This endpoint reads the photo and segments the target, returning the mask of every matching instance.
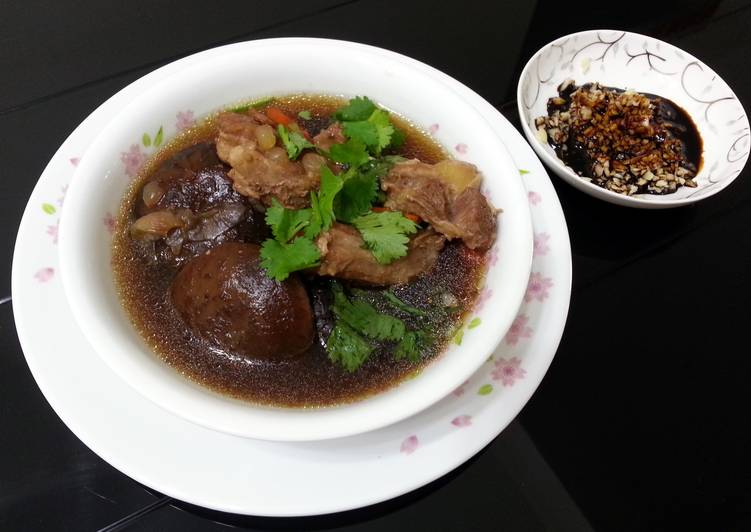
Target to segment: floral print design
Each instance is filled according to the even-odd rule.
[[[525,314],[519,314],[515,319],[506,334],[505,339],[506,343],[511,346],[515,346],[522,339],[527,338],[531,338],[533,330],[527,326],[529,319]]]
[[[516,380],[524,378],[527,372],[521,367],[521,360],[517,357],[513,357],[510,359],[500,358],[495,363],[495,367],[491,373],[492,378],[495,380],[499,380],[505,386],[512,386]]]
[[[435,124],[431,124],[428,128],[428,132],[432,134],[433,134],[437,133],[440,127],[438,123],[433,123]]]
[[[39,270],[35,273],[34,277],[37,281],[41,283],[45,283],[49,281],[53,278],[54,274],[54,269],[50,267],[46,267]]]
[[[455,146],[455,150],[459,153],[462,154],[466,154],[468,151],[468,146],[464,143],[459,143]]]
[[[80,161],[80,157],[73,157],[69,159],[69,161],[71,164],[71,165],[75,167],[78,166],[78,165]]]
[[[67,193],[68,185],[66,185],[61,188],[61,195],[58,199],[57,202],[60,207],[63,205],[66,193]]]
[[[121,160],[125,168],[125,173],[130,177],[134,177],[146,161],[146,155],[138,144],[133,144],[128,151],[121,153]]]
[[[411,435],[404,440],[401,444],[400,451],[407,455],[412,454],[419,446],[419,441],[416,435]]]
[[[47,232],[46,230],[47,235],[51,236],[53,245],[57,245],[58,241],[59,223],[59,219],[58,222],[54,225],[48,225],[47,228]]]
[[[535,205],[539,204],[542,198],[541,198],[540,194],[534,191],[529,191],[528,194],[528,199],[530,203],[530,204]]]
[[[457,427],[461,428],[471,426],[471,422],[472,418],[470,415],[461,415],[454,418],[451,422],[451,424]]]
[[[114,234],[115,228],[115,219],[113,215],[108,211],[103,219],[103,223],[106,229],[110,235]]]
[[[463,383],[452,392],[452,396],[453,395],[457,397],[461,397],[465,393],[466,389],[466,387],[469,381],[466,381]]]
[[[534,300],[543,301],[549,296],[549,289],[553,286],[553,282],[551,278],[545,277],[544,278],[540,272],[533,272],[530,276],[526,293],[523,299],[527,302],[530,302]]]
[[[493,294],[493,290],[489,288],[484,287],[480,292],[475,304],[475,309],[474,307],[475,312],[479,312],[484,306],[487,301],[491,298]]]
[[[550,239],[550,235],[548,233],[542,232],[534,235],[534,239],[533,256],[541,256],[546,255],[549,250],[548,243]]]
[[[192,127],[196,122],[193,111],[189,110],[178,112],[176,116],[176,129],[179,131]]]

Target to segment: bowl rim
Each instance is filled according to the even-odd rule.
[[[557,175],[576,188],[600,200],[623,206],[652,209],[672,208],[689,205],[713,196],[723,190],[739,177],[741,171],[714,186],[711,192],[697,198],[689,197],[678,199],[670,199],[665,196],[655,196],[661,199],[649,199],[621,194],[595,185],[577,174],[559,158],[550,154],[545,148],[547,144],[542,143],[528,124],[525,115],[522,93],[522,86],[534,61],[553,44],[564,39],[587,35],[596,35],[600,33],[619,33],[643,38],[678,51],[690,60],[694,60],[724,83],[743,111],[742,117],[745,123],[745,127],[749,130],[749,120],[745,108],[735,92],[716,71],[694,55],[670,43],[648,35],[630,31],[603,28],[579,31],[557,37],[539,48],[526,63],[518,79],[516,93],[518,114],[525,135],[536,153]],[[748,152],[743,158],[742,170],[748,161]]]
[[[240,436],[279,441],[309,441],[342,437],[370,431],[400,421],[425,409],[447,395],[473,373],[493,351],[508,330],[524,295],[532,259],[532,235],[531,216],[525,200],[519,228],[525,235],[518,252],[524,265],[523,282],[519,282],[514,294],[504,294],[510,303],[507,320],[499,322],[489,340],[485,340],[479,355],[474,355],[472,364],[464,364],[464,370],[451,378],[452,386],[435,390],[427,390],[424,400],[400,408],[379,417],[361,415],[368,410],[361,407],[373,396],[346,405],[309,409],[280,409],[242,402],[242,407],[246,412],[257,411],[265,418],[270,410],[283,414],[287,421],[272,423],[273,427],[246,423],[241,429],[237,424],[215,419],[205,411],[193,411],[174,401],[175,393],[163,394],[164,389],[149,389],[131,374],[122,367],[101,337],[101,331],[93,331],[87,317],[92,317],[91,309],[76,289],[81,286],[82,273],[74,271],[72,265],[76,264],[69,241],[76,242],[74,219],[82,217],[65,214],[77,211],[76,206],[82,203],[80,191],[85,178],[97,165],[96,157],[82,157],[66,196],[66,207],[61,216],[59,245],[61,278],[73,315],[90,343],[101,358],[128,384],[153,402],[179,416],[212,429]],[[278,44],[289,44],[299,46],[344,46],[358,54],[374,54],[387,61],[400,63],[424,77],[426,83],[441,85],[457,102],[464,99],[445,82],[450,77],[431,67],[401,54],[363,44],[329,39],[295,38],[257,40],[228,46],[229,53],[257,53],[257,49]],[[171,80],[200,71],[209,62],[205,60],[178,71],[157,86],[142,92],[104,127],[87,151],[95,153],[107,144],[107,139],[117,136],[118,126],[122,126],[122,116],[157,95],[159,87],[169,86]],[[519,189],[519,198],[526,198],[521,181],[504,145],[496,136],[492,140],[502,152],[505,166],[514,171],[512,187]],[[326,423],[338,417],[345,408],[358,416],[355,426],[345,426],[341,423]],[[304,429],[286,427],[303,422],[300,414],[309,419],[316,413],[320,427],[312,429],[309,421]],[[389,392],[394,392],[407,382],[420,381],[403,381],[374,397],[382,397]],[[478,113],[474,114],[487,125],[487,120]],[[143,349],[153,356],[153,352],[144,345]],[[351,412],[343,418],[355,419]],[[198,385],[191,383],[196,388],[207,391]]]

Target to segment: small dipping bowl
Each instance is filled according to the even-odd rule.
[[[660,40],[631,32],[608,30],[591,30],[564,36],[544,46],[528,62],[522,72],[517,89],[517,103],[523,130],[534,150],[547,166],[568,183],[592,196],[619,205],[651,209],[668,208],[691,204],[720,192],[740,174],[748,159],[751,142],[748,118],[739,100],[727,84],[709,67],[688,53]],[[643,193],[630,196],[605,189],[580,176],[560,159],[550,145],[538,137],[534,119],[547,115],[547,99],[558,95],[557,87],[567,79],[573,79],[577,86],[597,82],[604,86],[653,94],[671,100],[686,111],[696,125],[703,142],[702,164],[695,179],[697,187],[680,186],[675,192],[661,195]]]

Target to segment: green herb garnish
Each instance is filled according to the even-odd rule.
[[[343,366],[350,373],[358,369],[372,353],[373,348],[364,338],[345,323],[338,322],[329,336],[327,342],[327,353],[330,360]]]
[[[388,264],[399,258],[406,256],[409,239],[407,235],[417,232],[417,225],[399,212],[384,211],[386,212],[371,212],[353,220],[353,224],[360,232],[366,245],[371,251],[378,262],[382,264]]]
[[[334,174],[327,166],[321,166],[320,187],[319,192],[311,194],[311,202],[314,215],[316,225],[320,226],[318,233],[328,230],[336,219],[334,212],[334,202],[337,196],[342,189],[343,185],[343,181],[341,177]]]
[[[271,207],[267,208],[265,218],[266,222],[271,228],[275,239],[281,243],[287,243],[301,231],[311,224],[312,213],[312,209],[302,209],[296,210],[284,208],[274,197]]]
[[[332,145],[328,154],[331,159],[337,162],[349,165],[351,167],[357,167],[369,161],[370,157],[367,151],[366,146],[360,139],[350,139],[346,142],[341,144],[336,144]]]
[[[335,327],[327,342],[327,351],[331,360],[342,365],[347,371],[352,372],[359,368],[375,348],[369,341],[380,341],[395,342],[393,355],[396,360],[406,359],[413,362],[418,361],[422,351],[429,341],[430,335],[423,330],[408,330],[403,321],[395,317],[378,311],[370,304],[364,301],[350,299],[338,283],[332,283],[332,289],[334,296],[333,312],[337,319]]]
[[[338,318],[346,323],[356,331],[372,339],[399,341],[404,337],[406,330],[404,323],[397,318],[379,312],[370,304],[360,300],[351,301],[344,293],[340,285],[333,284],[334,298],[333,312]]]
[[[394,352],[394,357],[396,360],[400,360],[404,358],[412,362],[417,362],[420,357],[420,351],[426,345],[427,335],[422,331],[409,331],[404,336],[400,342],[397,345]]]
[[[390,161],[384,158],[370,161],[357,169],[353,169],[345,173],[343,187],[336,199],[334,206],[337,219],[349,223],[359,216],[368,212],[378,197],[380,179],[387,173],[394,164]]]
[[[310,111],[306,110],[305,110],[298,112],[298,117],[299,117],[305,120],[309,120],[311,119],[311,115]]]
[[[263,242],[261,249],[261,263],[269,276],[278,281],[282,281],[289,277],[290,273],[319,265],[320,252],[311,239],[304,237],[298,237],[287,244],[274,239],[268,239]]]
[[[267,209],[265,220],[270,227],[274,238],[268,239],[263,243],[261,252],[262,264],[268,275],[278,281],[286,279],[291,272],[318,266],[320,258],[320,253],[313,240],[322,232],[329,228],[335,219],[333,205],[334,199],[342,187],[342,179],[324,166],[321,170],[321,182],[319,191],[311,191],[311,208],[303,209],[286,209],[276,199],[272,199],[272,206]],[[294,254],[299,253],[299,258]]]
[[[425,316],[429,315],[426,312],[408,304],[403,301],[396,296],[391,289],[380,292],[384,298],[393,306],[398,309],[410,314],[417,316]]]
[[[358,121],[365,120],[370,117],[373,112],[377,109],[376,105],[369,98],[357,96],[356,98],[350,99],[347,105],[335,111],[333,115],[335,119],[342,121]]]
[[[316,147],[308,141],[304,136],[297,132],[292,130],[288,130],[284,125],[280,124],[277,127],[277,131],[287,152],[289,159],[294,160],[299,156],[303,149]]]

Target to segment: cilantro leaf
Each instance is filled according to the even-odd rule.
[[[316,210],[321,221],[321,230],[325,231],[329,229],[335,220],[334,207],[334,201],[336,197],[342,189],[343,185],[343,181],[341,177],[335,174],[326,166],[321,166],[320,188],[317,194],[318,198]]]
[[[406,139],[406,135],[401,129],[394,127],[394,130],[392,134],[389,147],[393,149],[397,149],[401,147],[405,143]]]
[[[353,220],[353,224],[360,232],[366,245],[371,251],[379,263],[388,264],[407,254],[408,235],[417,232],[417,225],[399,212],[386,211],[377,213],[373,212],[360,216]]]
[[[373,351],[373,347],[358,333],[345,323],[340,321],[334,327],[327,340],[327,344],[326,348],[329,358],[332,362],[341,364],[349,373],[353,372],[361,366]]]
[[[311,118],[311,112],[308,110],[303,110],[298,113],[298,117],[305,120],[310,120]]]
[[[379,134],[376,125],[366,120],[365,121],[343,122],[343,131],[346,136],[351,139],[355,139],[359,140],[368,147],[377,145],[379,141]]]
[[[360,139],[350,139],[342,144],[335,144],[330,147],[329,155],[334,161],[350,165],[355,167],[363,164],[369,160],[369,155],[367,151],[366,146]]]
[[[398,341],[402,339],[406,331],[404,323],[399,319],[389,315],[378,312],[372,305],[363,301],[351,301],[344,293],[340,285],[334,283],[333,287],[334,297],[333,313],[341,320],[358,332],[372,339]]]
[[[313,239],[322,231],[322,218],[321,216],[318,195],[315,191],[311,191],[310,195],[311,205],[311,217],[310,224],[306,227],[304,236],[307,238]]]
[[[420,352],[426,341],[426,335],[421,331],[408,331],[403,337],[394,350],[394,357],[396,360],[400,360],[404,358],[412,362],[417,362],[420,357]]]
[[[294,210],[284,208],[274,197],[271,207],[267,208],[265,218],[266,223],[270,226],[274,236],[280,243],[287,243],[301,231],[310,225],[311,221],[312,213],[311,209],[304,209]]]
[[[417,316],[427,316],[426,312],[408,304],[403,301],[395,295],[391,289],[387,290],[383,290],[382,294],[387,301],[394,307],[407,313]]]
[[[380,154],[381,150],[389,146],[394,129],[393,125],[391,124],[388,112],[381,109],[376,109],[368,119],[369,123],[373,124],[376,129],[377,139],[375,143],[370,144],[374,150],[376,154]]]
[[[342,189],[336,199],[334,206],[337,219],[349,223],[359,216],[368,212],[371,206],[378,196],[379,188],[379,180],[390,170],[392,163],[386,160],[378,159],[365,164],[345,178]]]
[[[282,124],[277,124],[277,131],[282,142],[287,151],[290,160],[295,160],[305,148],[313,148],[314,146],[302,135],[295,131],[289,130]]]
[[[278,281],[284,281],[292,272],[319,265],[320,253],[318,249],[310,239],[303,237],[299,237],[288,243],[282,243],[273,239],[268,239],[263,242],[261,250],[262,265],[268,276]]]
[[[376,110],[376,106],[368,97],[359,97],[359,96],[349,100],[349,103],[345,106],[337,110],[333,115],[335,119],[342,121],[356,121],[365,120]]]
[[[381,109],[375,109],[367,119],[359,121],[343,122],[343,130],[345,135],[349,138],[355,140],[359,140],[369,148],[373,154],[377,155],[390,144],[394,128],[390,121],[388,112]]]

